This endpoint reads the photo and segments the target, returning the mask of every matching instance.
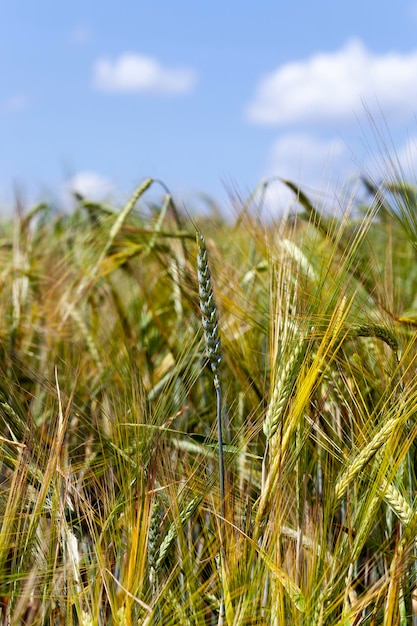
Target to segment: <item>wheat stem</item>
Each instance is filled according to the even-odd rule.
[[[220,511],[221,519],[219,524],[220,542],[220,554],[223,567],[221,568],[222,574],[225,570],[224,522],[226,517],[225,502],[225,476],[223,442],[223,433],[222,412],[221,408],[222,400],[219,372],[219,367],[221,360],[221,343],[218,330],[217,310],[213,291],[210,271],[208,263],[208,254],[203,235],[197,231],[196,238],[198,250],[197,263],[199,298],[207,355],[214,377],[213,381],[216,395],[216,413],[218,433],[219,484],[220,488]],[[220,600],[219,625],[224,624],[225,614],[225,604],[223,592]]]

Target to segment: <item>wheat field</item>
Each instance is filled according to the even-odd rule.
[[[417,196],[415,187],[395,179],[377,186],[366,179],[367,202],[349,203],[338,214],[322,210],[289,181],[298,210],[278,219],[264,219],[256,194],[241,204],[232,221],[216,213],[191,218],[154,179],[146,179],[125,206],[116,208],[81,198],[69,215],[43,203],[0,224],[0,623],[35,625],[293,625],[314,626],[411,625],[417,612],[416,543],[417,522],[416,471]],[[163,189],[160,203],[145,203],[149,188]]]

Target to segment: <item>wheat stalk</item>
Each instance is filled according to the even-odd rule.
[[[198,250],[197,259],[197,269],[200,307],[207,355],[214,377],[214,384],[216,395],[216,409],[218,433],[218,441],[219,463],[220,503],[221,520],[219,524],[220,540],[220,549],[221,559],[225,564],[224,531],[224,521],[226,516],[225,503],[225,477],[223,443],[223,430],[221,406],[221,390],[219,372],[219,366],[222,358],[221,351],[221,344],[218,329],[217,309],[213,291],[210,271],[208,263],[208,255],[204,237],[200,232],[196,230],[196,238]],[[221,598],[218,625],[223,624],[225,616],[225,610],[224,593]]]

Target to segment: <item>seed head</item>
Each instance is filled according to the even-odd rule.
[[[199,293],[199,301],[202,317],[202,323],[204,334],[207,354],[213,373],[217,375],[220,362],[222,358],[221,353],[221,343],[218,330],[217,311],[212,285],[210,272],[208,262],[208,256],[204,238],[201,233],[197,232],[196,237],[198,249],[197,262],[197,270]]]

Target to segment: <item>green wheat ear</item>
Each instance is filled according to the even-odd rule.
[[[211,276],[208,263],[208,256],[204,238],[202,234],[197,231],[196,236],[198,249],[197,264],[197,268],[199,295],[199,300],[202,317],[202,322],[204,333],[207,355],[214,375],[217,376],[219,371],[219,366],[222,358],[221,353],[221,343],[218,330],[217,310],[212,287]]]

